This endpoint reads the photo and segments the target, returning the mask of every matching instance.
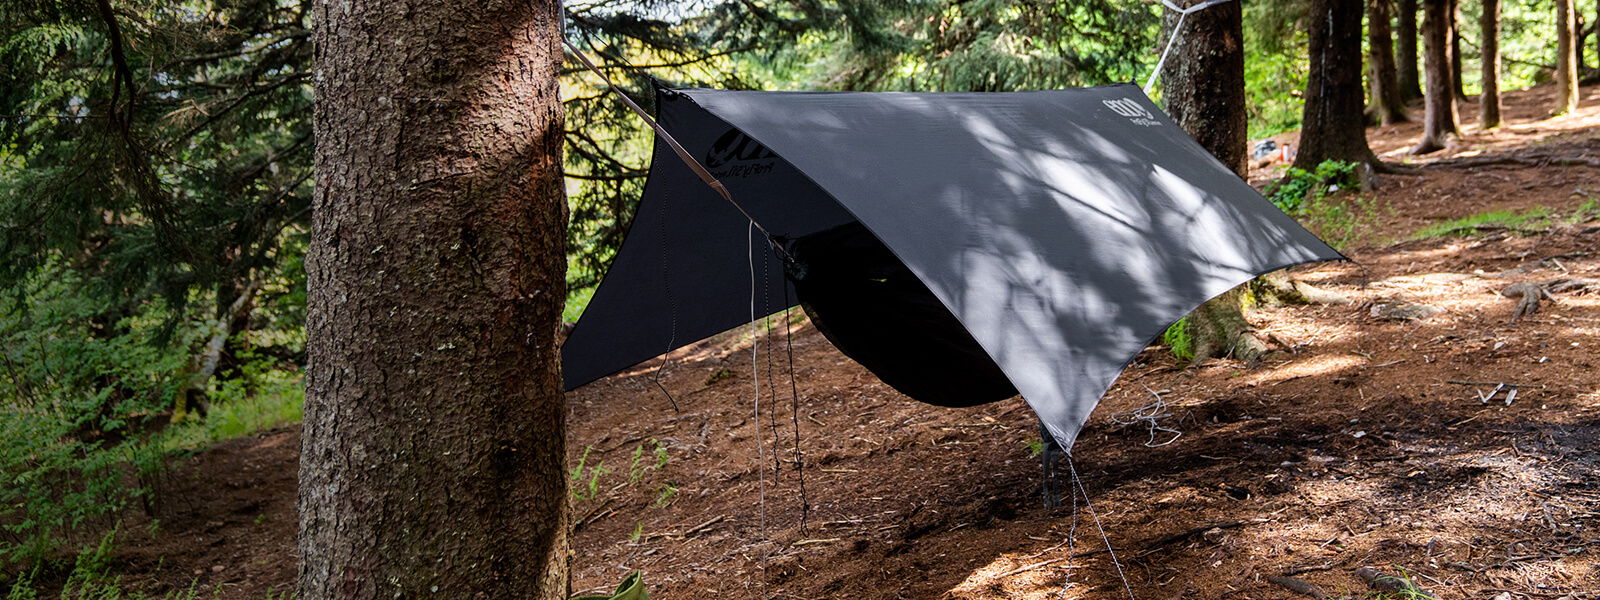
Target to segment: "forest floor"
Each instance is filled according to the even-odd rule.
[[[1402,155],[1421,133],[1417,124],[1369,129],[1370,144],[1387,160],[1416,166],[1415,172],[1384,176],[1375,193],[1337,195],[1357,221],[1346,250],[1353,262],[1302,266],[1293,275],[1353,300],[1353,305],[1256,306],[1248,316],[1279,349],[1255,369],[1226,359],[1184,366],[1163,348],[1148,348],[1109,391],[1074,448],[1074,464],[1094,509],[1041,506],[1036,419],[1019,398],[969,409],[941,409],[908,400],[841,355],[795,312],[791,328],[794,399],[782,318],[770,324],[753,353],[750,330],[730,332],[674,353],[658,380],[676,398],[676,411],[654,383],[656,361],[569,394],[571,467],[580,471],[574,485],[573,591],[598,593],[640,569],[655,598],[1057,598],[1121,598],[1131,593],[1141,599],[1299,598],[1268,577],[1290,575],[1335,596],[1362,596],[1369,589],[1352,572],[1362,566],[1407,576],[1437,598],[1597,598],[1600,571],[1600,294],[1560,290],[1533,315],[1511,322],[1516,300],[1500,294],[1511,283],[1600,278],[1600,88],[1585,88],[1580,112],[1548,119],[1549,86],[1507,94],[1507,125],[1492,133],[1475,130],[1473,103],[1461,103],[1465,135],[1447,151],[1420,161]],[[113,564],[127,588],[157,594],[194,587],[202,598],[254,599],[294,589],[297,427],[216,445],[181,462],[160,486],[159,527],[131,523]],[[1494,211],[1547,212],[1542,221],[1480,223],[1449,236],[1413,240],[1418,229]],[[1160,432],[1126,418],[1158,398],[1165,403]],[[1434,306],[1438,313],[1406,321],[1374,316],[1405,304]],[[755,415],[753,370],[760,372],[764,414]]]

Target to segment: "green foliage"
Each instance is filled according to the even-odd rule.
[[[657,499],[655,503],[655,507],[663,507],[671,503],[678,490],[677,485],[673,482],[666,482],[657,488]]]
[[[603,461],[598,462],[592,466],[587,466],[587,459],[593,447],[588,445],[575,468],[570,471],[569,476],[573,484],[572,493],[575,501],[581,502],[595,498],[598,494],[600,477],[611,472],[606,468]]]
[[[1029,439],[1025,442],[1024,446],[1029,458],[1038,457],[1043,451],[1043,442],[1041,438],[1034,437]]]
[[[1171,353],[1181,360],[1190,360],[1194,358],[1194,342],[1188,324],[1188,319],[1186,315],[1170,326],[1161,336],[1161,341],[1169,347]]]
[[[111,560],[118,531],[115,527],[100,538],[99,543],[88,545],[80,551],[58,597],[62,599],[93,600],[154,600],[142,592],[128,592],[122,589],[118,576],[111,571]],[[36,568],[19,576],[7,594],[6,600],[37,600],[40,592],[33,586],[40,569]],[[161,600],[195,600],[198,596],[193,582],[188,589],[174,592],[161,596]]]
[[[1245,84],[1247,97],[1248,131],[1251,138],[1261,138],[1299,128],[1303,110],[1302,93],[1306,86],[1308,53],[1306,44],[1308,39],[1303,20],[1309,3],[1296,0],[1263,0],[1243,4],[1245,44]]]
[[[1268,185],[1265,192],[1266,197],[1288,214],[1295,215],[1303,212],[1303,207],[1309,202],[1313,203],[1323,198],[1333,190],[1329,188],[1350,189],[1360,186],[1355,169],[1357,165],[1350,162],[1330,160],[1319,164],[1312,173],[1302,169],[1290,167],[1284,177]]]
[[[1355,242],[1364,230],[1375,224],[1382,212],[1373,199],[1347,195],[1335,196],[1334,191],[1358,189],[1360,184],[1356,169],[1358,164],[1341,161],[1325,161],[1317,166],[1314,172],[1290,167],[1283,177],[1267,186],[1265,194],[1272,202],[1335,248],[1343,248]]]

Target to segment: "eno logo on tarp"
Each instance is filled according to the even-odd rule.
[[[1161,123],[1155,119],[1153,114],[1137,102],[1131,99],[1124,98],[1115,100],[1103,100],[1103,104],[1119,115],[1129,118],[1133,123],[1144,126],[1159,126]]]
[[[715,141],[705,156],[705,166],[710,169],[726,169],[712,172],[717,178],[736,177],[746,177],[770,172],[775,165],[776,154],[737,129],[730,129]]]

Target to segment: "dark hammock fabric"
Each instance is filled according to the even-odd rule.
[[[917,401],[944,407],[970,407],[1016,396],[1016,388],[954,315],[899,259],[858,221],[794,240],[786,245],[793,260],[786,269],[801,305],[819,331],[841,352],[862,365],[891,387]]]

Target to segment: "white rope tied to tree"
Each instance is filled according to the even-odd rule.
[[[1179,18],[1167,45],[1145,85],[1143,91],[1148,95],[1153,88],[1153,86],[1163,67],[1165,62],[1178,38],[1181,34],[1184,21],[1188,14],[1219,4],[1230,1],[1231,0],[1209,0],[1186,9],[1178,6],[1170,0],[1162,0],[1163,4],[1168,8],[1179,13]]]

